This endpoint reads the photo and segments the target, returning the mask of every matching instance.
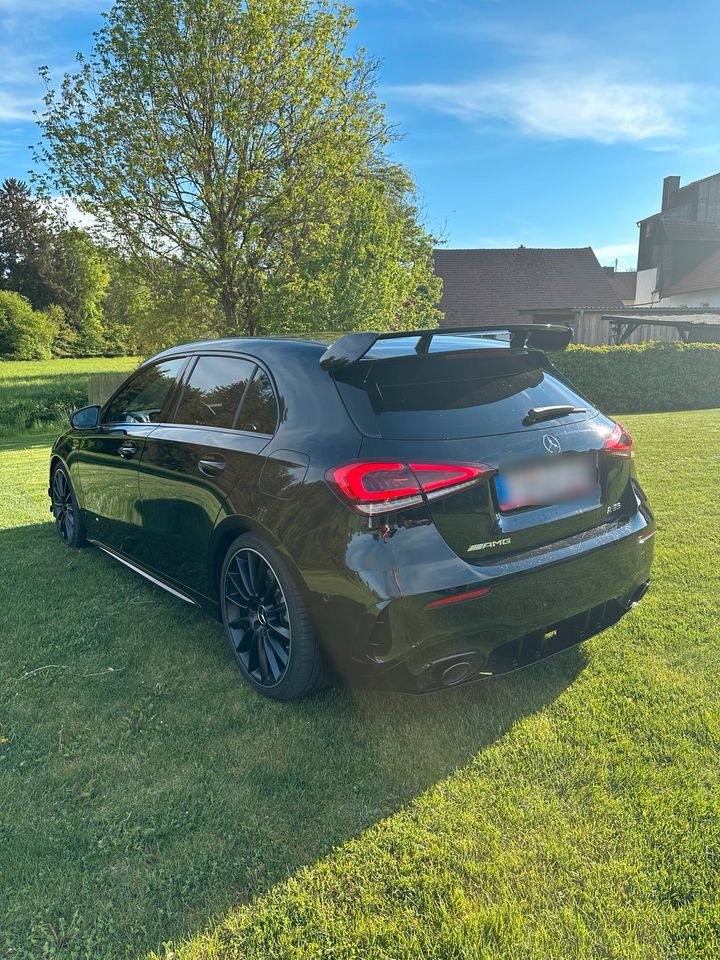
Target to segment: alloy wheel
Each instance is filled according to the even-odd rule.
[[[260,686],[269,687],[277,685],[284,677],[289,663],[291,648],[291,630],[287,602],[276,573],[266,559],[254,549],[244,548],[235,553],[227,567],[223,592],[226,622],[236,656],[249,676]]]
[[[75,505],[70,484],[63,470],[58,468],[53,475],[52,494],[52,504],[57,530],[62,541],[66,543],[72,543],[75,526]]]

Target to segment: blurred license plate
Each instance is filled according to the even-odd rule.
[[[501,471],[496,478],[496,486],[500,510],[507,511],[523,507],[547,505],[582,496],[593,490],[597,484],[597,462],[595,453],[572,456],[564,455],[549,461],[529,466]]]

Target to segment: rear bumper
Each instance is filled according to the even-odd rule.
[[[464,563],[466,580],[453,588],[393,598],[380,609],[366,649],[365,663],[354,662],[361,676],[374,677],[378,684],[418,694],[502,674],[533,664],[575,645],[616,623],[646,591],[653,555],[655,526],[639,513],[624,524],[610,524],[548,549],[512,559],[502,564],[476,566]],[[436,601],[478,591],[478,587],[489,591],[466,600],[435,605]]]

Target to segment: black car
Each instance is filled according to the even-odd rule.
[[[633,441],[623,427],[598,412],[552,365],[544,351],[562,349],[572,337],[567,327],[525,325],[512,328],[347,334],[334,343],[272,338],[225,339],[173,347],[142,364],[106,403],[75,411],[71,427],[53,446],[49,490],[58,534],[69,547],[91,543],[179,598],[221,617],[230,646],[244,677],[261,693],[284,700],[303,697],[332,675],[422,693],[514,670],[572,646],[618,621],[645,594],[653,553],[654,519],[635,474]]]

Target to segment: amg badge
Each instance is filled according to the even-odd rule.
[[[479,543],[468,546],[467,552],[479,551],[499,546],[509,545],[511,542],[511,537],[495,540],[482,543]]]

